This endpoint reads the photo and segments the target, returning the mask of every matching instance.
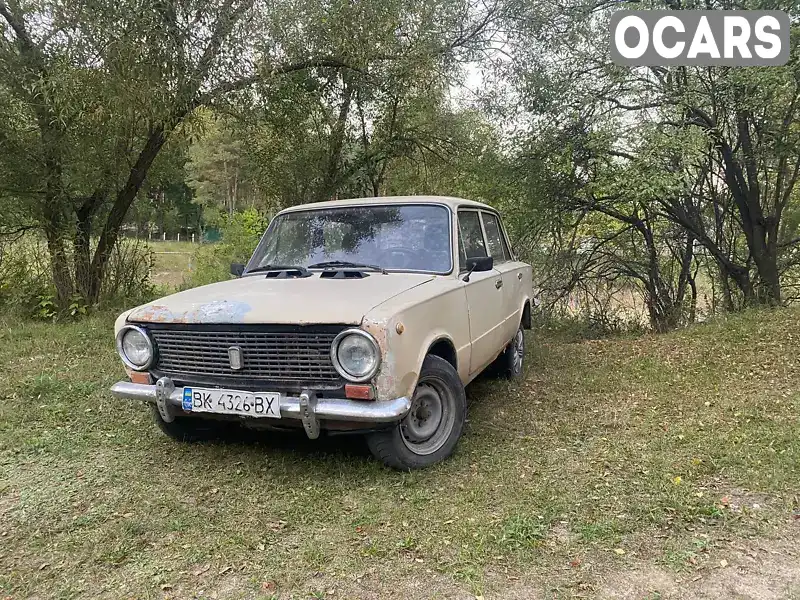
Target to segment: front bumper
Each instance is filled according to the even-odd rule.
[[[341,398],[317,398],[313,390],[304,390],[297,397],[285,395],[280,396],[280,413],[282,418],[297,419],[302,421],[308,437],[313,439],[319,436],[320,420],[360,422],[380,424],[397,422],[407,414],[411,405],[410,399],[403,397],[381,401],[360,401]],[[182,412],[183,387],[176,387],[170,378],[162,377],[154,385],[140,384],[123,381],[118,382],[111,387],[112,394],[118,398],[146,401],[157,405],[161,417],[166,421],[173,421],[178,408]]]

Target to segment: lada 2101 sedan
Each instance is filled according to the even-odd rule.
[[[363,432],[374,456],[398,470],[426,467],[451,455],[463,430],[467,409],[464,386],[490,366],[512,378],[521,375],[525,347],[523,330],[531,325],[532,267],[515,259],[497,211],[482,203],[454,198],[419,196],[343,200],[292,207],[279,213],[272,221],[247,265],[231,265],[236,279],[183,291],[125,312],[115,321],[116,346],[131,380],[116,383],[111,390],[116,397],[150,402],[157,425],[172,438],[189,441],[208,437],[221,420],[235,421],[247,427],[274,429],[303,428],[310,439],[324,432]]]

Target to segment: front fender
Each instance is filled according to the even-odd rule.
[[[437,340],[447,339],[456,350],[457,370],[463,383],[468,382],[471,345],[469,335],[469,322],[463,289],[452,289],[451,293],[441,295],[431,301],[405,307],[402,311],[384,317],[380,314],[365,317],[361,327],[375,337],[381,350],[382,360],[380,369],[375,381],[378,398],[385,399],[412,395],[418,379],[422,364],[428,351]]]

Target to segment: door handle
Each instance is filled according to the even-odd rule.
[[[500,280],[496,280],[495,285],[496,289],[500,289],[503,285],[503,283],[502,279],[498,279]]]
[[[522,279],[522,275],[523,274],[519,273],[517,275],[518,280],[521,281]]]

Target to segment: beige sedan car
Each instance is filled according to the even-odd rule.
[[[325,433],[363,433],[373,454],[387,465],[401,470],[427,467],[451,455],[461,435],[467,410],[464,387],[488,366],[511,378],[521,375],[525,348],[523,330],[531,326],[532,267],[515,259],[498,213],[488,205],[456,198],[417,196],[356,199],[289,207],[274,218],[247,265],[231,265],[235,279],[177,293],[125,312],[115,322],[117,348],[130,378],[111,387],[115,397],[150,402],[156,422],[167,435],[184,442],[211,437],[221,421],[232,421],[247,427],[266,429],[303,429],[310,439]]]

